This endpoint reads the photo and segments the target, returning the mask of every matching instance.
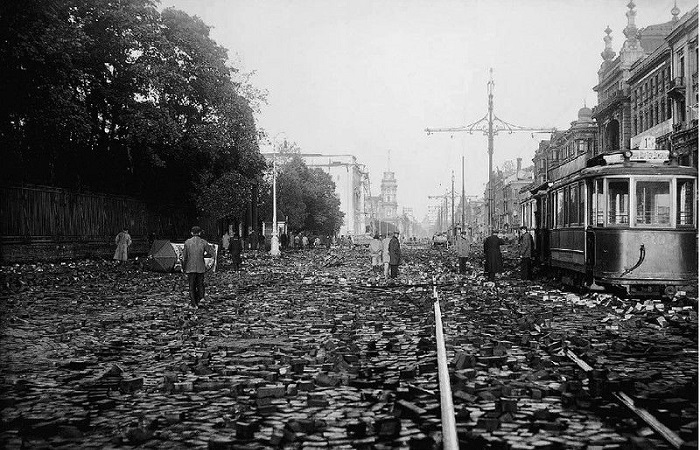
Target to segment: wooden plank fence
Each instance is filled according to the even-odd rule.
[[[215,242],[219,233],[215,220],[197,218],[194,213],[181,206],[167,205],[152,205],[131,197],[114,195],[80,192],[46,186],[26,185],[22,186],[0,186],[0,263],[92,257],[111,257],[115,248],[114,237],[126,225],[129,229],[133,241],[131,254],[146,254],[149,234],[154,233],[157,238],[181,242],[188,237],[191,226],[196,223],[202,227],[206,238]]]

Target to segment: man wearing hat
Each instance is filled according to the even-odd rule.
[[[401,253],[400,244],[398,238],[400,232],[396,231],[391,239],[389,243],[389,258],[390,278],[396,278],[398,274],[398,267],[401,261]]]
[[[532,236],[528,231],[528,227],[524,225],[520,227],[519,246],[519,254],[521,259],[520,263],[521,269],[521,279],[532,280],[532,254],[534,243]]]
[[[458,259],[459,267],[459,274],[466,274],[466,266],[467,258],[470,252],[470,244],[465,231],[462,231],[457,238],[455,245],[455,251],[457,255]]]
[[[200,237],[202,229],[198,226],[193,226],[191,230],[192,237],[184,242],[182,268],[183,272],[187,273],[188,279],[191,306],[197,308],[200,302],[205,297],[204,288],[204,276],[206,269],[204,258],[206,254],[210,256],[215,256],[215,248],[205,240]]]

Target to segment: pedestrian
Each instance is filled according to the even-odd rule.
[[[302,250],[306,250],[307,249],[309,244],[309,240],[308,236],[304,234],[302,237]]]
[[[495,281],[495,273],[501,273],[503,269],[503,264],[500,246],[506,243],[498,236],[498,232],[494,228],[491,235],[484,240],[485,271],[487,273],[489,281]]]
[[[294,249],[299,249],[301,244],[301,236],[302,235],[298,234],[296,235],[295,235],[293,240],[294,244]]]
[[[399,233],[400,232],[396,231],[390,241],[389,246],[389,254],[390,276],[392,279],[398,277],[398,268],[401,262],[401,252],[399,238]]]
[[[206,270],[204,258],[206,253],[209,256],[215,256],[215,248],[205,240],[200,237],[202,229],[198,226],[193,226],[191,230],[191,238],[185,241],[183,251],[183,263],[182,261],[183,272],[187,273],[191,306],[197,308],[205,296],[204,283],[204,274]]]
[[[347,236],[347,240],[348,248],[351,249],[354,247],[354,244],[352,236],[349,233]]]
[[[229,247],[229,252],[232,262],[234,271],[240,270],[241,264],[241,255],[243,247],[243,244],[237,233],[234,233],[230,240]]]
[[[152,248],[154,243],[156,239],[156,235],[154,232],[150,232],[148,236],[148,244],[149,252],[150,254],[150,249]]]
[[[330,250],[331,246],[331,236],[329,235],[327,235],[325,241],[326,248]]]
[[[391,239],[391,235],[387,234],[382,241],[382,255],[383,269],[385,279],[389,279],[389,267],[390,259],[389,246]]]
[[[383,245],[378,234],[375,234],[369,245],[371,258],[372,270],[374,272],[379,272],[380,270]]]
[[[314,248],[319,248],[321,244],[321,242],[320,237],[316,236],[313,243]]]
[[[534,241],[532,236],[528,231],[528,227],[524,225],[520,227],[521,233],[519,239],[519,249],[521,274],[521,278],[525,280],[532,280],[532,253],[534,246]]]
[[[228,230],[227,230],[222,237],[222,255],[220,256],[225,256],[225,255],[229,248],[230,243],[230,239],[231,237]]]
[[[467,258],[470,252],[470,243],[468,239],[465,231],[462,231],[457,238],[455,245],[455,250],[457,255],[459,267],[459,274],[466,274],[466,266]]]
[[[115,239],[116,249],[114,254],[113,259],[116,260],[118,265],[121,265],[127,262],[128,258],[128,249],[132,242],[128,227],[124,227],[122,231],[118,233]]]
[[[283,250],[286,250],[288,246],[289,240],[287,233],[282,233],[280,236],[280,245]]]

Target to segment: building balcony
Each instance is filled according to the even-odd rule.
[[[685,97],[686,88],[683,77],[676,77],[671,80],[669,91],[667,91],[667,95],[672,98],[681,99]]]
[[[597,119],[603,115],[612,108],[616,106],[626,100],[629,101],[630,97],[629,89],[619,89],[610,93],[607,98],[603,100],[600,104],[593,108],[593,112],[592,117]]]

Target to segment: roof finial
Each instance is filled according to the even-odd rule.
[[[612,37],[609,35],[613,32],[608,25],[604,31],[606,35],[603,39],[605,43],[605,48],[601,55],[604,61],[611,61],[615,56],[615,52],[611,46]]]
[[[626,14],[628,19],[628,23],[623,32],[626,37],[625,48],[636,48],[637,42],[638,29],[635,23],[635,18],[637,13],[634,9],[636,5],[633,0],[629,0],[631,1],[626,6],[630,9]]]
[[[673,22],[677,22],[679,20],[678,15],[680,14],[680,10],[677,5],[677,0],[674,0],[674,6],[671,11],[673,17],[672,20]]]

